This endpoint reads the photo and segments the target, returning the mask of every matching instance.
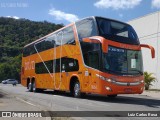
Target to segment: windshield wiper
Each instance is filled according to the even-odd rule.
[[[143,75],[143,72],[139,70],[132,70],[130,71],[135,71],[142,75]]]

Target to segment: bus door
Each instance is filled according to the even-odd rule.
[[[85,42],[81,42],[81,44],[83,55],[85,65],[89,66],[88,67],[88,70],[85,71],[84,86],[84,88],[87,92],[88,90],[92,92],[96,90],[97,88],[98,81],[96,79],[96,74],[99,74],[97,73],[100,69],[100,61],[101,49],[99,41],[98,43],[89,42],[83,41]]]
[[[90,87],[89,88],[90,91],[92,92],[96,92],[98,91],[99,81],[96,76],[98,73],[99,75],[99,70],[100,70],[102,66],[101,64],[102,64],[101,60],[102,56],[101,44],[99,40],[92,40],[89,38],[83,38],[83,42],[81,42],[81,46],[83,54],[85,64],[89,67],[88,68],[89,81],[86,80],[86,82],[88,82]]]
[[[98,82],[96,78],[96,75],[98,70],[100,66],[100,62],[99,57],[100,59],[99,55],[99,51],[91,51],[93,52],[88,52],[88,60],[89,66],[93,67],[90,69],[88,69],[89,75],[89,81],[88,81],[90,85],[90,89],[93,93],[95,90],[95,93],[98,88]],[[97,68],[97,71],[94,71],[96,70]],[[95,70],[93,70],[94,68]]]
[[[63,33],[61,30],[58,34],[57,32],[56,39],[56,46],[54,50],[54,62],[53,60],[54,64],[53,62],[54,66],[53,64],[54,76],[54,86],[55,90],[59,90],[61,86],[62,80],[61,79],[62,75],[61,77],[62,67],[61,68],[62,64],[61,66],[62,61],[61,63],[62,51],[62,47]]]
[[[96,88],[97,90],[97,84],[98,80],[97,82],[96,77],[97,72],[94,71],[97,69],[99,69],[100,66],[99,57],[100,59],[99,55],[99,51],[89,51],[84,54],[84,59],[85,63],[88,67],[87,70],[84,71],[84,76],[83,81],[84,87],[83,89],[88,92],[93,91],[91,92],[95,91]]]

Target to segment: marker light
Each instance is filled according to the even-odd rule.
[[[139,81],[142,83],[144,83],[144,80]]]
[[[111,91],[113,90],[109,87],[107,86],[106,86],[105,85],[106,90]]]

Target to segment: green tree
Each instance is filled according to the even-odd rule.
[[[145,86],[145,90],[149,90],[149,89],[152,84],[150,83],[155,82],[156,79],[153,75],[152,77],[153,73],[144,72],[144,76]]]
[[[5,79],[11,78],[15,79],[20,80],[20,75],[19,75],[21,68],[21,62],[22,50],[25,45],[29,43],[34,41],[40,37],[44,36],[64,26],[61,24],[56,24],[45,21],[39,22],[32,21],[25,19],[18,19],[18,20],[11,18],[0,17],[0,81],[4,80]]]

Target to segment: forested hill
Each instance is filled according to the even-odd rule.
[[[63,26],[62,24],[58,24],[50,23],[46,21],[42,22],[38,22],[32,21],[25,19],[18,19],[0,17],[0,81],[6,79],[11,78],[18,79],[19,81],[19,77],[21,62],[21,52],[23,47],[27,44],[41,37],[62,27]]]

